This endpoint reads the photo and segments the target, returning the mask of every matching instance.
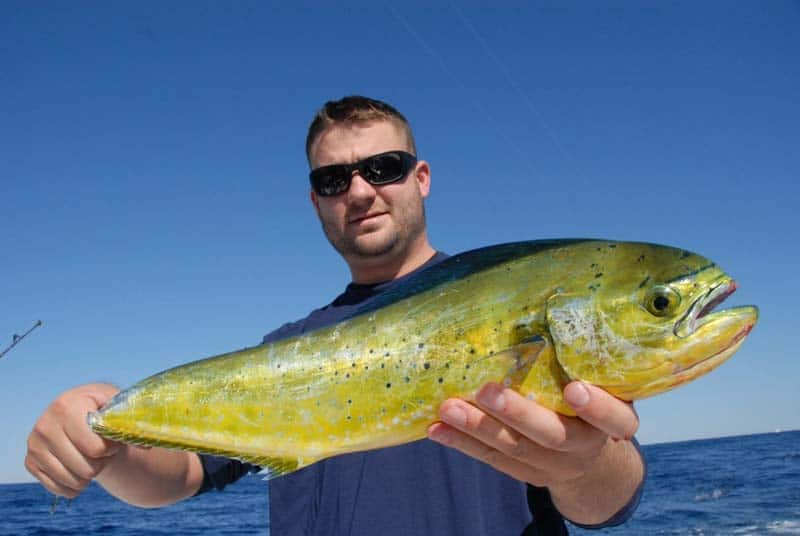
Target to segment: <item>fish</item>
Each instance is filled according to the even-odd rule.
[[[90,429],[106,438],[142,446],[158,446],[234,458],[263,467],[271,479],[332,456],[401,444],[424,438],[441,402],[455,396],[474,403],[474,393],[487,382],[499,382],[546,407],[567,416],[576,415],[561,395],[566,384],[576,379],[599,387],[622,400],[633,401],[662,393],[708,373],[734,355],[758,320],[757,306],[714,309],[736,289],[736,282],[711,260],[683,249],[655,244],[591,239],[561,239],[515,242],[490,246],[455,255],[395,283],[342,321],[297,336],[188,363],[154,375],[118,393],[103,408],[86,416]]]

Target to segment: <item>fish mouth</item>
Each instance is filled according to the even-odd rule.
[[[732,279],[725,279],[696,300],[691,306],[685,315],[676,323],[673,331],[676,336],[680,338],[684,338],[692,334],[701,326],[709,320],[708,315],[720,304],[737,289],[737,283]]]

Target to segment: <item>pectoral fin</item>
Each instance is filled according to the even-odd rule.
[[[494,355],[496,356],[505,354],[512,357],[515,363],[508,372],[503,381],[503,384],[517,391],[524,381],[531,368],[536,362],[540,355],[548,346],[548,342],[544,337],[538,336],[534,336],[529,338],[518,344],[510,347]]]

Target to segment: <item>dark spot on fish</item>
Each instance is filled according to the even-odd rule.
[[[593,269],[595,269],[599,266],[595,263],[593,263],[589,266]]]
[[[596,273],[594,277],[597,278],[599,278],[603,276],[603,273],[601,272],[597,273]]]
[[[339,373],[340,372],[336,371],[335,370],[334,375],[338,375]]]
[[[681,255],[680,258],[680,259],[684,259],[690,256],[692,254],[688,251],[683,250]]]
[[[408,383],[410,382],[410,377],[406,376],[404,379],[405,382]]]
[[[349,379],[350,375],[349,373],[346,373],[345,377]]]
[[[386,388],[391,388],[391,385],[393,385],[389,382],[386,383]]]
[[[616,248],[616,244],[609,244],[608,247],[614,249],[612,248]]]
[[[418,345],[418,349],[421,349],[425,347],[424,343],[419,343]]]
[[[426,362],[423,366],[425,370],[428,370],[430,368],[430,364]]]
[[[375,352],[374,351],[373,349],[369,349],[369,353],[371,354]]]
[[[281,368],[281,364],[279,362],[277,365],[278,370],[279,369]]]
[[[403,410],[401,411],[407,411],[408,407],[407,408],[407,404],[403,404],[401,409]]]
[[[390,355],[389,351],[388,353],[387,351],[385,354],[384,352],[384,357],[389,357]]]
[[[351,365],[353,369],[354,368],[356,367],[356,363],[354,361]]]
[[[450,368],[450,364],[448,361],[445,365],[445,368],[449,369]]]
[[[650,276],[648,275],[639,285],[639,287],[640,289],[644,287],[649,281],[650,280]]]
[[[347,415],[346,419],[349,420],[351,420],[351,416],[349,415]]]
[[[368,370],[369,366],[368,368],[368,365],[365,365],[364,368],[366,370]]]
[[[469,368],[470,370],[470,364],[466,364],[465,368],[468,370]]]
[[[637,262],[643,262],[645,260],[645,256],[646,255],[642,254],[638,257]]]
[[[471,354],[475,354],[475,350],[474,348],[470,348],[469,353]]]
[[[385,364],[383,363],[381,363],[381,369],[384,369],[385,368]]]
[[[441,377],[438,378],[438,383],[441,383],[439,384],[443,383],[443,378]]]
[[[348,404],[352,404],[352,400],[350,399],[348,399],[347,402]]]
[[[466,376],[464,374],[462,377],[462,380],[466,380]]]

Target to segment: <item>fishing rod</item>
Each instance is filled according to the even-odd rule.
[[[33,326],[20,336],[21,335],[15,334],[13,335],[12,342],[10,345],[0,352],[0,358],[1,358],[22,340],[38,327],[42,325],[42,321],[38,320]]]

